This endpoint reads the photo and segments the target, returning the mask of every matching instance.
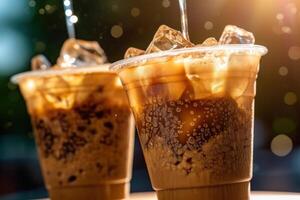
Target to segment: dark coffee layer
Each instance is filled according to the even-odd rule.
[[[90,97],[83,102],[76,104],[70,109],[52,109],[46,110],[42,113],[32,114],[32,121],[36,136],[36,141],[38,145],[45,176],[49,183],[52,187],[71,184],[91,184],[112,179],[123,179],[127,177],[128,169],[129,150],[131,133],[131,115],[129,109],[126,105],[112,105],[108,99]]]
[[[249,165],[250,160],[251,136],[251,130],[252,126],[251,119],[251,111],[247,111],[239,108],[235,100],[229,97],[217,97],[195,100],[185,99],[174,101],[163,101],[159,99],[154,99],[149,103],[143,106],[137,118],[137,123],[142,144],[143,145],[146,159],[150,151],[152,157],[157,149],[158,154],[165,152],[165,156],[157,166],[162,165],[165,167],[182,171],[187,175],[192,173],[200,175],[205,171],[210,171],[210,175],[218,175],[232,171],[237,166],[243,167]],[[149,159],[152,163],[154,159]]]

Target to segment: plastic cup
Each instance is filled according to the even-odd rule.
[[[129,99],[130,106],[134,114],[145,159],[153,188],[155,189],[159,200],[218,200],[225,199],[240,200],[249,199],[250,191],[250,182],[252,175],[254,102],[256,81],[261,56],[268,52],[265,47],[253,45],[223,45],[208,47],[196,47],[155,53],[131,58],[114,63],[111,68],[118,73]]]
[[[51,199],[56,200],[99,199],[103,200],[122,199],[128,198],[132,166],[134,131],[134,123],[129,107],[127,98],[119,79],[116,74],[108,70],[108,66],[100,66],[98,67],[74,68],[69,69],[36,71],[19,74],[13,77],[12,81],[19,84],[31,118],[43,176]]]

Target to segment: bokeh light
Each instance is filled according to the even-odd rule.
[[[44,15],[45,14],[45,10],[42,8],[39,9],[39,14]]]
[[[282,21],[284,19],[284,15],[282,13],[278,13],[276,16],[276,19],[280,21]]]
[[[283,33],[290,34],[292,31],[290,27],[288,26],[282,26],[281,29]]]
[[[278,71],[279,75],[283,76],[287,76],[288,74],[288,68],[284,66],[281,66]]]
[[[48,12],[49,11],[52,9],[52,6],[48,4],[46,4],[45,8]]]
[[[284,98],[284,102],[288,105],[294,105],[297,101],[297,95],[293,92],[289,92],[285,94]]]
[[[290,59],[295,60],[296,60],[300,59],[300,47],[298,46],[293,46],[289,48],[288,54],[290,58]]]
[[[295,15],[296,13],[297,15],[298,10],[295,4],[291,2],[292,3],[288,3],[287,5],[287,9],[290,13]]]
[[[206,21],[204,25],[204,27],[206,30],[210,30],[213,29],[213,25],[214,26],[212,22],[210,21]]]
[[[276,155],[282,157],[287,155],[291,152],[293,147],[293,143],[290,137],[286,136],[288,135],[281,134],[273,138],[273,139],[271,143],[271,151]]]
[[[6,20],[19,20],[17,19],[25,20],[29,18],[30,16],[28,11],[27,13],[28,4],[36,6],[35,5],[33,2],[29,1],[30,2],[23,0],[1,0],[0,7],[0,21],[7,22]]]
[[[138,17],[140,14],[140,9],[138,8],[132,8],[131,11],[131,15],[134,17]]]
[[[69,15],[70,17],[73,13],[71,9],[67,9],[65,12],[65,15],[69,17]]]
[[[70,6],[71,4],[70,0],[64,0],[64,5],[66,6]]]
[[[123,28],[119,25],[114,25],[111,29],[111,35],[115,38],[120,38],[123,34]]]
[[[2,29],[0,32],[0,74],[10,74],[15,72],[23,68],[24,63],[26,63],[29,57],[29,47],[27,41],[27,40],[23,35],[16,31],[11,29]],[[17,60],[16,58],[17,55]]]
[[[50,14],[57,10],[57,7],[53,5],[54,6],[50,5],[46,5],[45,9],[46,9],[49,14]]]
[[[162,0],[162,5],[165,9],[166,8],[170,7],[171,3],[170,0]]]
[[[72,15],[70,18],[70,22],[74,24],[78,22],[78,17],[76,15]]]
[[[55,8],[56,7],[49,4],[48,3],[45,7],[45,10],[48,11],[46,12],[50,14],[50,13],[54,12]]]
[[[31,7],[35,7],[36,5],[36,4],[35,0],[30,0],[28,3],[29,6]]]

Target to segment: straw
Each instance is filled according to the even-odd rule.
[[[187,14],[186,0],[179,0],[180,11],[181,15],[181,23],[182,33],[184,38],[189,41],[188,23]]]
[[[75,38],[75,31],[74,24],[71,19],[73,18],[71,17],[74,17],[73,13],[73,9],[72,0],[63,0],[64,9],[65,13],[66,24],[69,38]]]

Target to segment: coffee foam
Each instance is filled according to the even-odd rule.
[[[100,66],[82,67],[78,67],[60,68],[56,68],[55,66],[51,69],[46,70],[30,71],[17,74],[11,77],[11,82],[17,84],[24,79],[29,78],[41,78],[55,76],[59,76],[75,74],[81,74],[100,73],[115,73],[109,70],[110,64],[105,64]]]

